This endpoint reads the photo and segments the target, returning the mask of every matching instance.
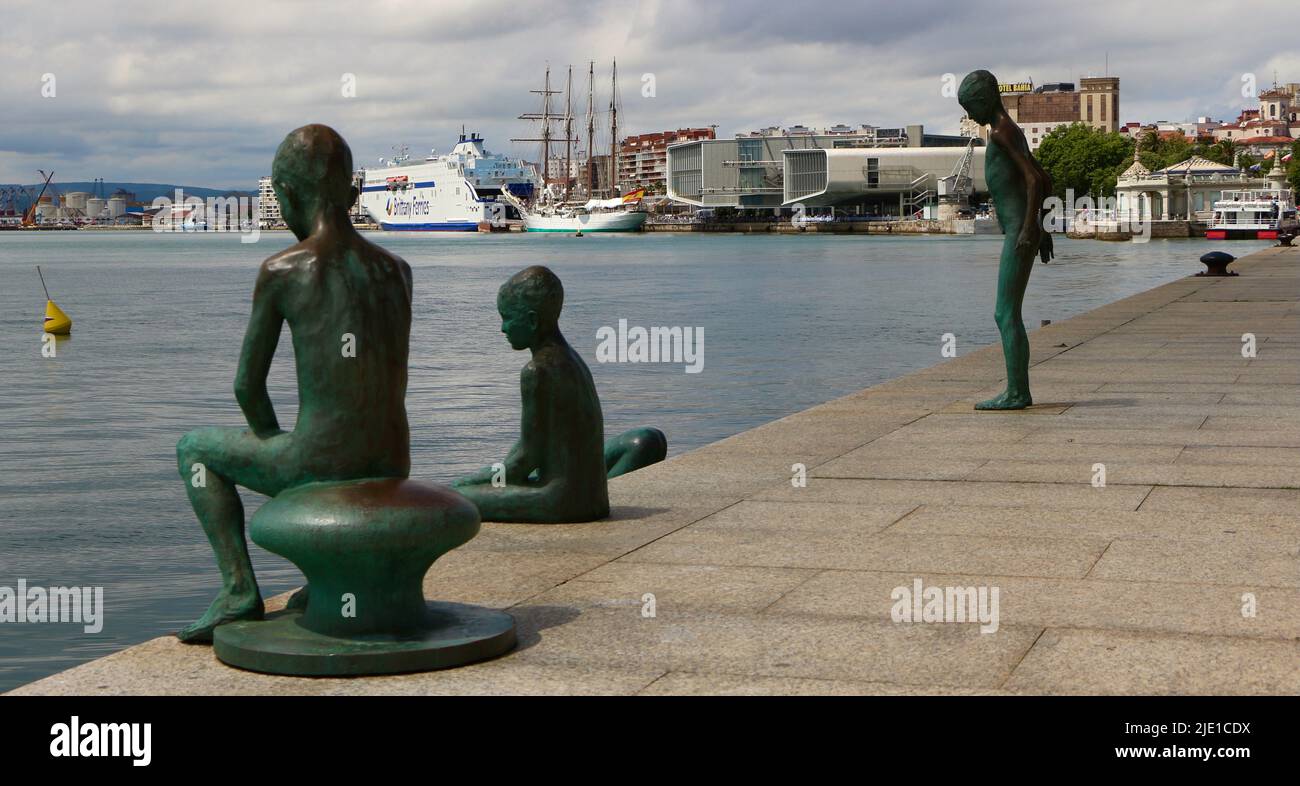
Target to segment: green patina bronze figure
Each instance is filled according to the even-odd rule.
[[[604,456],[607,479],[612,479],[661,461],[666,457],[667,447],[666,435],[659,429],[651,427],[641,427],[624,433],[604,444]]]
[[[501,655],[515,645],[514,619],[504,612],[424,599],[423,576],[440,556],[472,539],[480,529],[480,515],[469,500],[442,486],[410,480],[409,431],[405,403],[413,276],[407,263],[364,240],[351,225],[347,210],[356,201],[351,154],[342,137],[326,126],[308,125],[289,134],[276,152],[271,174],[283,217],[300,242],[262,263],[234,388],[249,429],[201,429],[183,437],[176,451],[190,499],[216,554],[224,586],[204,616],[178,634],[184,642],[213,641],[216,656],[226,664],[269,673],[323,676],[390,673],[452,667]],[[266,616],[244,538],[244,519],[237,484],[273,497],[254,514],[247,530],[253,541],[299,566],[308,581],[285,610]],[[294,431],[280,429],[265,383],[283,324],[291,328],[300,404]]]
[[[609,516],[607,480],[664,459],[667,443],[661,430],[643,427],[626,433],[603,445],[603,419],[599,400],[589,368],[563,336],[557,323],[563,303],[563,288],[558,277],[546,267],[534,266],[517,273],[499,289],[497,301],[503,332],[514,350],[530,349],[531,359],[521,371],[522,420],[520,438],[500,467],[488,467],[451,485],[477,505],[485,521],[543,523],[587,522]]]
[[[363,239],[353,228],[346,211],[355,200],[350,149],[338,134],[325,126],[310,125],[291,132],[276,151],[271,174],[284,220],[300,242],[264,261],[259,272],[235,382],[235,395],[249,428],[205,428],[184,435],[177,447],[179,466],[191,503],[216,554],[224,586],[205,614],[177,635],[184,641],[210,641],[214,627],[233,620],[262,618],[263,607],[244,537],[244,514],[236,484],[269,496],[306,483],[380,477],[401,479],[410,473],[409,432],[405,405],[412,285],[408,263]],[[294,431],[281,430],[265,383],[284,323],[291,329],[300,405]],[[205,483],[195,481],[196,465],[201,465]]]
[[[974,121],[991,127],[985,161],[985,174],[1000,226],[1005,236],[1000,261],[995,317],[1001,334],[1007,377],[1006,390],[996,397],[975,405],[978,410],[1000,410],[1023,409],[1032,404],[1029,382],[1029,344],[1022,316],[1023,299],[1036,254],[1046,263],[1053,257],[1052,238],[1042,225],[1044,199],[1052,193],[1052,180],[1034,158],[1019,127],[1009,116],[1002,103],[996,78],[988,71],[981,70],[969,73],[959,88],[958,101]]]

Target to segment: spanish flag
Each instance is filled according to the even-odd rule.
[[[622,199],[623,203],[627,203],[638,202],[646,195],[646,188],[639,188],[624,195]]]

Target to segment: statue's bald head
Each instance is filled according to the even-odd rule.
[[[531,266],[515,274],[501,287],[498,297],[499,304],[510,308],[536,311],[541,325],[552,326],[556,324],[563,304],[564,292],[560,279],[549,268],[542,266]]]
[[[272,167],[273,180],[287,184],[300,194],[314,193],[325,205],[350,207],[354,199],[352,192],[353,163],[350,148],[340,135],[330,127],[318,124],[310,124],[296,129],[287,135],[277,150]]]
[[[975,121],[985,124],[990,122],[996,110],[1001,104],[1001,97],[996,77],[988,70],[978,70],[970,73],[963,80],[958,90],[958,102]]]

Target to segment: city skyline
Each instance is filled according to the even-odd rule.
[[[37,168],[57,170],[59,179],[179,183],[217,188],[254,189],[283,133],[306,122],[330,123],[350,139],[357,167],[372,165],[402,143],[415,155],[449,150],[461,128],[481,132],[492,150],[537,159],[536,146],[509,143],[509,137],[535,135],[517,116],[532,107],[548,61],[557,86],[571,60],[575,68],[575,113],[585,111],[585,62],[596,59],[598,91],[605,87],[611,58],[618,57],[623,109],[620,130],[632,134],[716,124],[719,138],[772,125],[923,125],[933,133],[956,133],[962,110],[944,90],[946,76],[986,67],[1005,81],[1063,82],[1106,73],[1121,79],[1120,122],[1183,121],[1206,115],[1227,121],[1257,100],[1242,93],[1250,74],[1257,90],[1300,78],[1300,59],[1282,26],[1260,28],[1250,47],[1220,47],[1203,32],[1241,24],[1240,11],[1207,3],[1182,6],[1179,18],[1152,24],[1151,15],[1119,3],[1106,2],[1030,16],[1003,2],[962,9],[922,0],[902,7],[840,9],[790,16],[785,3],[761,2],[700,7],[676,0],[629,0],[590,7],[574,3],[439,3],[436,8],[400,3],[282,7],[236,2],[209,16],[176,7],[151,8],[149,14],[123,15],[97,4],[51,19],[47,7],[27,1],[11,5],[0,39],[0,99],[10,111],[0,132],[0,182],[34,182]],[[311,36],[293,32],[310,20]]]

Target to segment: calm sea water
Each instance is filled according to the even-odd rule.
[[[680,235],[603,236],[374,234],[373,239],[407,259],[414,269],[415,295],[409,390],[413,475],[442,482],[505,456],[518,426],[517,374],[527,355],[511,351],[499,331],[494,292],[510,274],[530,264],[548,264],[566,283],[563,331],[592,367],[610,435],[643,423],[662,427],[675,454],[938,361],[940,335],[953,331],[963,352],[998,340],[992,312],[1000,237],[883,237]],[[259,243],[242,245],[236,235],[162,235],[140,232],[6,233],[0,233],[0,336],[4,385],[0,390],[0,586],[103,586],[106,607],[103,632],[89,635],[75,624],[0,624],[0,691],[182,627],[204,611],[220,581],[209,548],[188,504],[173,454],[177,438],[197,425],[243,425],[231,388],[258,263],[292,242],[287,233],[264,233]],[[1109,244],[1059,238],[1059,261],[1036,268],[1028,288],[1026,323],[1063,319],[1199,270],[1204,240]],[[704,371],[685,375],[682,365],[596,364],[596,330],[622,319],[631,325],[704,327]],[[76,321],[72,338],[59,341],[57,358],[42,358],[39,327],[44,303],[35,265],[41,264],[53,297]],[[272,392],[282,424],[291,425],[297,412],[288,331],[272,371]],[[266,596],[298,585],[300,577],[292,565],[255,547],[254,560]],[[1268,244],[1238,243],[1231,250],[1240,254]]]

